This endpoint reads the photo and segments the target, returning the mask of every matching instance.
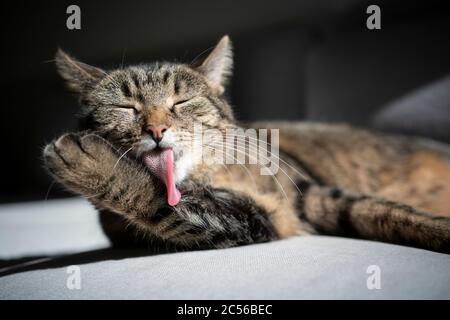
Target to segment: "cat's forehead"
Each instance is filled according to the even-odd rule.
[[[208,91],[207,83],[202,75],[189,67],[185,65],[164,63],[153,63],[127,67],[110,72],[108,76],[100,82],[96,90],[99,97],[113,99],[134,99],[143,102],[151,102],[172,95],[178,96],[185,95],[193,95],[206,92]]]

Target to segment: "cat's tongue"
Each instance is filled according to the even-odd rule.
[[[168,199],[168,203],[170,206],[174,206],[178,204],[181,198],[181,195],[179,191],[176,187],[174,177],[174,155],[172,149],[164,149],[162,150],[157,150],[151,151],[145,154],[143,159],[145,164],[149,170],[165,183],[167,191]]]

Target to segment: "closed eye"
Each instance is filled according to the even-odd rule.
[[[190,102],[195,102],[192,100],[195,100],[200,97],[198,96],[194,96],[187,99],[180,100],[175,102],[170,109],[171,112],[175,114],[176,114],[181,111],[184,107],[183,105]]]
[[[136,112],[140,112],[139,111],[134,105],[113,105],[114,107],[124,109],[132,109]]]
[[[181,100],[176,102],[174,105],[178,105],[183,104],[189,101],[191,99],[184,99],[186,100]]]

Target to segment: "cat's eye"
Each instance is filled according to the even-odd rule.
[[[184,100],[180,100],[175,103],[174,106],[183,104],[189,101],[191,99],[186,99]]]
[[[172,107],[170,109],[171,112],[175,114],[179,111],[181,105],[191,100],[192,99],[185,99],[177,101],[172,105]]]
[[[133,105],[113,105],[114,107],[124,109],[131,109],[135,112],[137,113],[140,111]]]

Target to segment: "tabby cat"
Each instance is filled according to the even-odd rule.
[[[56,56],[57,69],[69,87],[79,95],[82,106],[81,121],[82,131],[65,134],[46,146],[44,151],[45,165],[54,178],[70,190],[85,197],[98,208],[103,229],[115,246],[148,244],[152,239],[180,250],[221,248],[265,242],[304,234],[325,234],[376,240],[413,246],[450,253],[450,149],[446,146],[424,140],[374,133],[344,125],[337,125],[289,122],[237,124],[230,106],[224,96],[225,87],[232,70],[232,50],[229,38],[225,35],[202,62],[193,65],[170,63],[145,64],[107,71],[79,62],[59,49]],[[279,169],[274,175],[262,175],[257,165],[245,163],[225,164],[193,160],[194,123],[221,133],[231,128],[279,129]],[[215,147],[210,141],[202,141],[204,149]]]

